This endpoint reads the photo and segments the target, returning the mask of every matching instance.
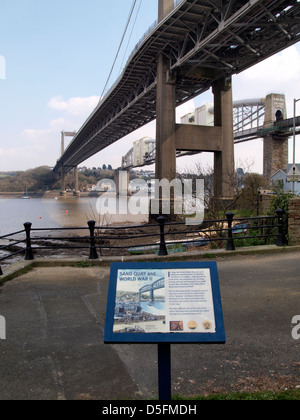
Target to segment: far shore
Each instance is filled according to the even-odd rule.
[[[60,192],[61,191],[58,190],[39,192],[27,192],[27,194],[24,193],[24,191],[20,192],[1,192],[0,190],[0,197],[22,198],[22,197],[26,195],[31,198],[51,198],[60,197]],[[102,193],[95,191],[82,191],[84,192],[80,192],[80,197],[97,197]],[[73,197],[73,191],[68,191],[66,194],[67,197]]]

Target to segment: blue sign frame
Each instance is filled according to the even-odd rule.
[[[219,344],[224,344],[226,341],[222,307],[217,266],[216,262],[156,262],[158,263],[145,262],[135,263],[127,262],[125,263],[112,263],[111,266],[106,315],[104,337],[104,343],[111,344],[115,344],[122,343],[126,344],[141,343],[149,343],[153,344],[166,343],[174,344],[179,343],[193,343],[206,344],[210,343]],[[114,332],[117,288],[119,269],[122,272],[134,272],[141,270],[153,272],[155,270],[182,270],[186,270],[188,277],[188,270],[193,269],[208,269],[210,273],[211,289],[215,326],[214,332],[143,332],[145,331],[125,332]],[[150,288],[141,287],[148,293]],[[159,279],[156,281],[157,289],[159,289]]]

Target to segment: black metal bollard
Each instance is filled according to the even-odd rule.
[[[166,219],[164,216],[159,216],[157,220],[160,226],[160,246],[158,255],[161,256],[167,256],[168,254],[165,241],[165,235],[164,230]]]
[[[3,274],[3,272],[1,266],[0,267],[0,276],[4,275]]]
[[[276,212],[278,219],[278,235],[276,243],[276,246],[281,247],[283,247],[285,244],[284,225],[284,211],[281,209],[277,209]]]
[[[24,223],[24,226],[26,234],[26,245],[25,256],[25,260],[32,260],[34,259],[31,244],[31,239],[30,235],[32,223],[28,222]]]
[[[235,250],[234,239],[233,241],[232,223],[234,215],[232,212],[227,212],[226,215],[228,223],[228,237],[226,249],[228,251],[233,251]]]
[[[96,222],[92,220],[87,222],[89,223],[88,224],[90,232],[90,252],[89,259],[94,260],[94,259],[98,259],[98,256],[96,248],[94,231]]]

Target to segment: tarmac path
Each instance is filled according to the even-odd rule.
[[[157,397],[157,345],[104,345],[103,335],[109,274],[109,267],[76,268],[72,267],[44,267],[35,269],[7,283],[0,290],[0,314],[6,318],[6,340],[0,340],[0,400],[75,400],[82,399],[105,400],[148,399]],[[292,318],[300,313],[300,252],[278,254],[238,256],[217,259],[227,340],[226,345],[172,345],[172,393],[186,396],[231,391],[250,391],[258,389],[280,389],[300,387],[300,341],[292,338]]]

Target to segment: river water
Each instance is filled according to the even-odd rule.
[[[22,225],[26,222],[32,222],[32,228],[86,227],[89,220],[95,220],[98,226],[103,225],[132,223],[141,224],[147,222],[147,215],[115,214],[100,215],[97,211],[97,197],[75,197],[69,196],[67,197],[39,198],[23,199],[19,198],[3,197],[0,198],[0,236],[21,230],[25,227]]]

